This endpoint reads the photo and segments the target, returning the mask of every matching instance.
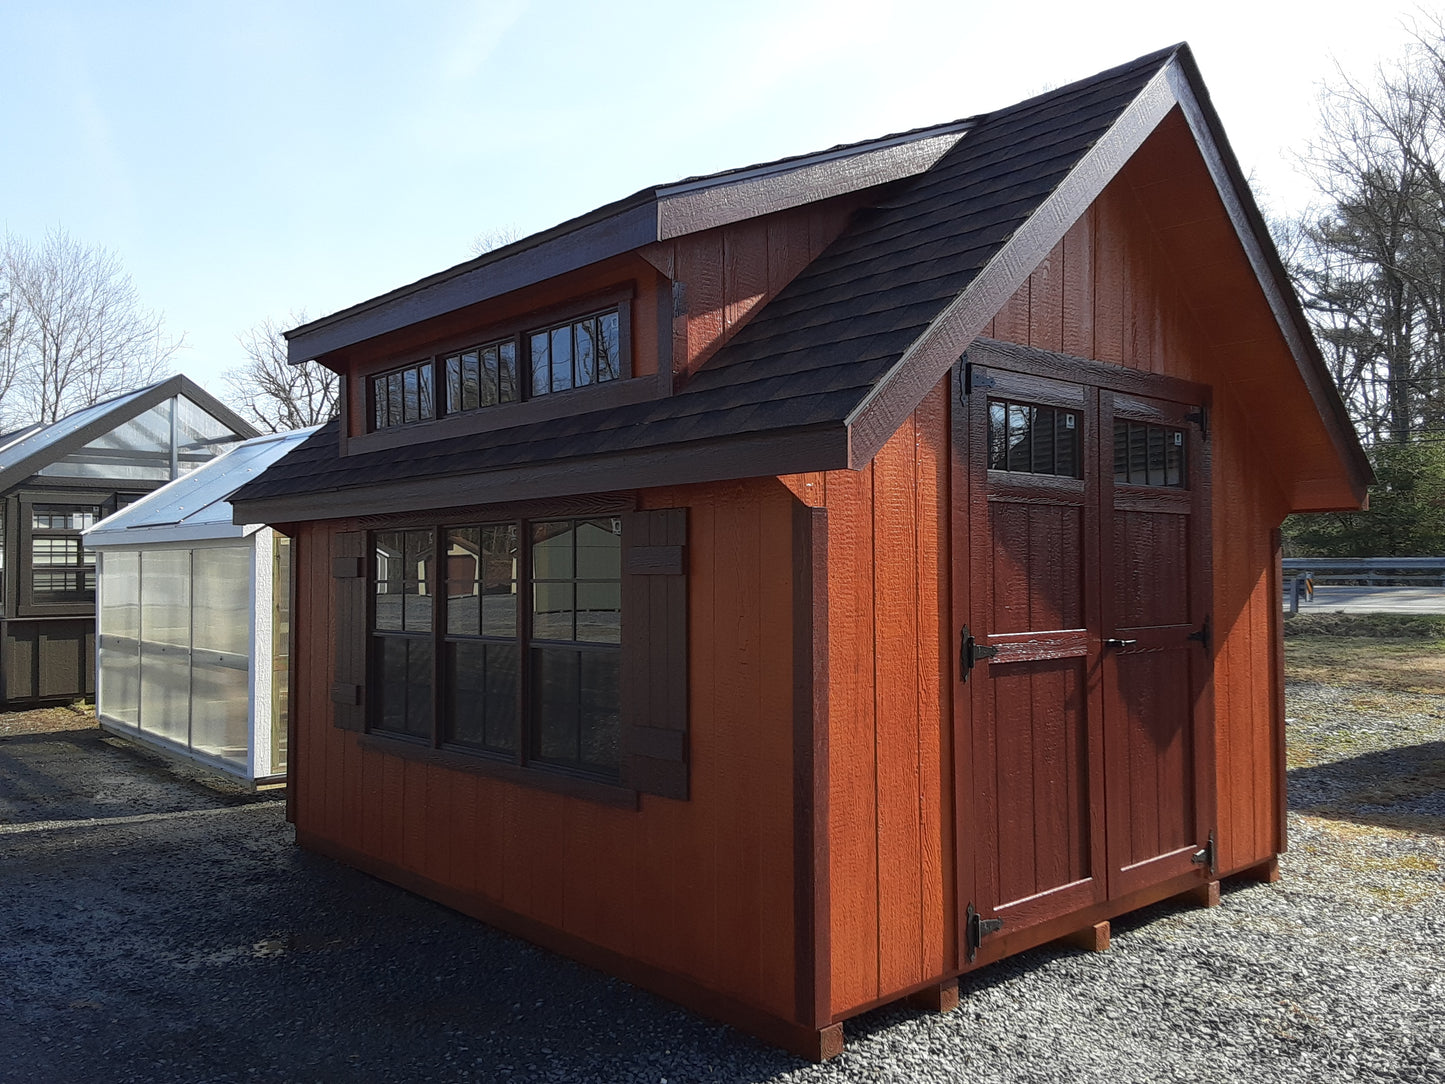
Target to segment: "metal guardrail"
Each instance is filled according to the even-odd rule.
[[[1378,557],[1374,558],[1286,558],[1282,560],[1284,597],[1291,613],[1298,612],[1300,598],[1312,597],[1314,587],[1321,585],[1424,587],[1445,586],[1445,557]]]

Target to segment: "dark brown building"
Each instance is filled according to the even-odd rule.
[[[292,535],[296,571],[290,809],[299,841],[816,1058],[838,1050],[846,1018],[905,996],[946,1004],[961,973],[1174,894],[1207,899],[1223,875],[1272,876],[1285,836],[1278,526],[1287,512],[1360,507],[1371,474],[1186,48],[1174,48],[985,116],[649,190],[290,333],[292,359],[316,359],[342,375],[343,415],[234,496],[237,519],[273,523]]]
[[[80,533],[106,516],[256,433],[255,429],[184,376],[177,376],[77,411],[53,423],[33,426],[0,437],[0,552],[3,556],[3,611],[0,615],[0,705],[7,709],[37,704],[66,702],[95,695],[95,555],[83,545]]]

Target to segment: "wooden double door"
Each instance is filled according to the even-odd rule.
[[[1191,875],[1210,876],[1214,819],[1213,718],[1211,695],[1209,473],[1205,393],[1192,384],[995,344],[974,347],[957,368],[954,436],[954,500],[967,496],[962,515],[955,509],[955,614],[959,637],[958,708],[959,903],[962,964],[986,962],[1033,938],[1058,935],[1073,913]]]

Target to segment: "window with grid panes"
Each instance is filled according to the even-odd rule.
[[[101,505],[34,504],[31,508],[31,598],[34,603],[86,603],[95,599],[95,552],[84,547],[80,533],[94,525],[102,516]]]
[[[988,443],[988,469],[1004,471],[1078,478],[1083,478],[1080,445],[1080,414],[1077,410],[991,398],[989,402]]]
[[[427,740],[437,747],[478,753],[523,764],[537,763],[605,780],[616,780],[620,767],[621,575],[621,520],[609,517],[529,520],[373,533],[372,730]],[[434,720],[431,706],[439,687],[443,713]]]
[[[1130,420],[1117,419],[1114,423],[1114,474],[1116,484],[1171,488],[1188,488],[1187,457],[1187,441],[1184,430],[1172,427]]]
[[[433,419],[437,415],[433,386],[433,362],[429,359],[408,366],[370,377],[369,384],[372,406],[372,427],[377,430]]]

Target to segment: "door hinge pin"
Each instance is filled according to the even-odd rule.
[[[971,902],[967,906],[965,937],[968,963],[974,962],[983,937],[997,932],[1003,928],[1003,919],[984,919]]]

